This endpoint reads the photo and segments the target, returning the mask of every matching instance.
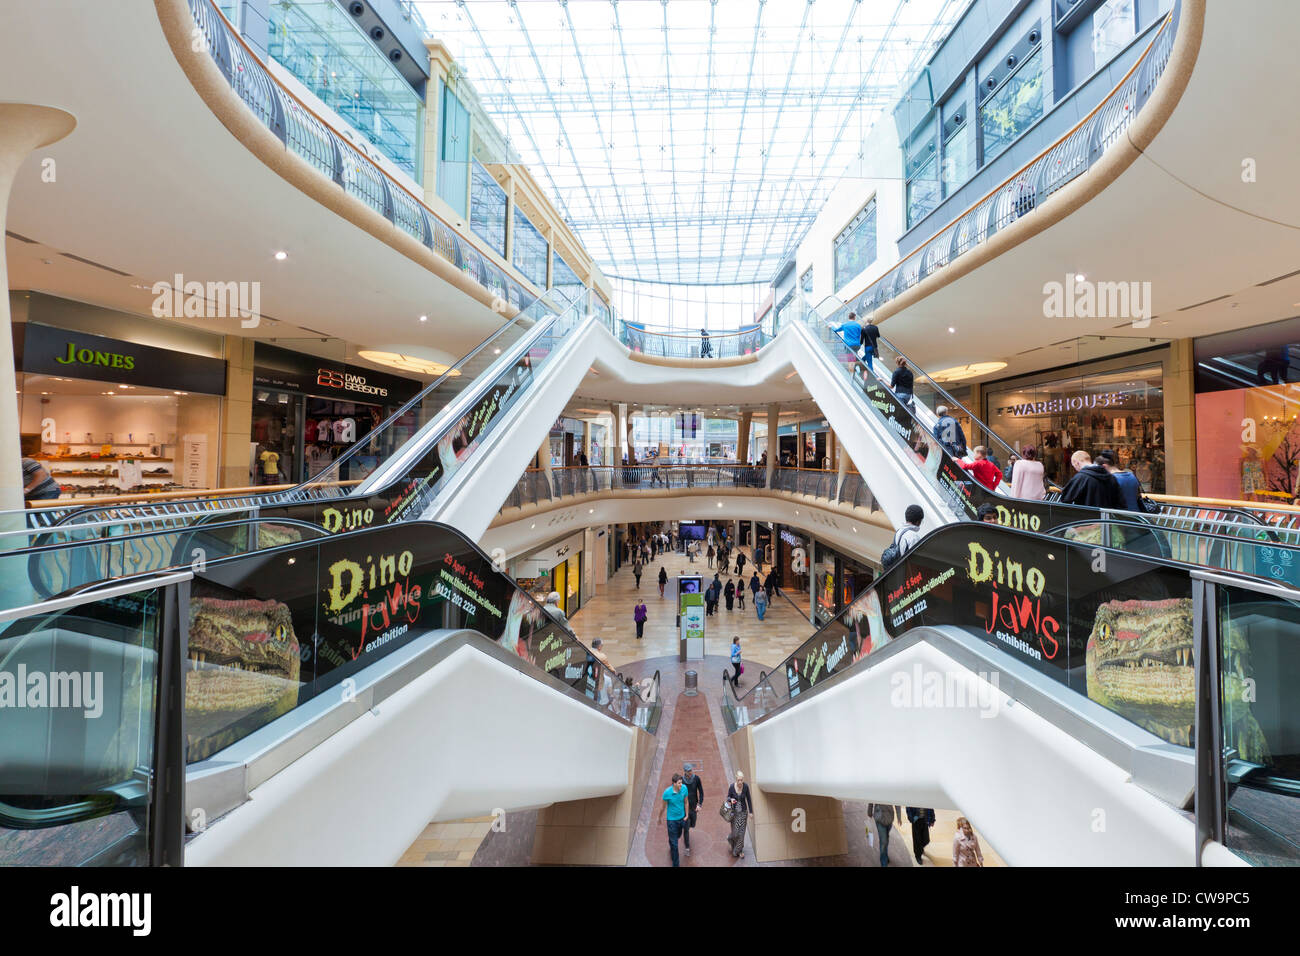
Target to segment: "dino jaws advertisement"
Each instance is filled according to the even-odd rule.
[[[395,528],[383,537],[392,547],[376,547],[369,541],[343,541],[322,546],[321,567],[323,617],[332,626],[330,639],[321,642],[317,651],[323,665],[337,668],[389,645],[397,646],[426,631],[447,626],[469,627],[494,636],[501,631],[505,621],[504,604],[509,598],[500,579],[477,552],[465,551],[463,545],[438,549],[425,528],[417,543],[407,528]]]

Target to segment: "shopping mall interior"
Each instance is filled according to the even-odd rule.
[[[253,0],[45,0],[0,10],[0,276],[0,542],[0,863],[10,866],[763,867],[1268,867],[1300,864],[1300,693],[1300,573],[1300,127],[1267,104],[1296,85],[1300,5],[1287,0]]]

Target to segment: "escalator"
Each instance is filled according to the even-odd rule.
[[[722,710],[737,753],[760,791],[960,809],[1011,865],[1175,865],[1300,862],[1300,708],[1291,692],[1300,676],[1300,591],[1254,575],[1211,570],[1174,560],[990,525],[961,522],[938,528],[746,694],[724,698]],[[1264,552],[1270,545],[1220,534],[1190,545],[1191,534],[1131,524],[1151,539],[1145,549],[1206,553],[1218,547]]]
[[[904,508],[916,502],[926,511],[926,529],[957,520],[977,519],[981,505],[992,505],[997,523],[1021,530],[1048,533],[1060,525],[1078,525],[1090,516],[1099,522],[1116,518],[1146,522],[1154,526],[1197,531],[1240,524],[1282,548],[1300,548],[1300,535],[1281,515],[1218,507],[1163,507],[1158,514],[1106,511],[1050,500],[1036,501],[1013,497],[1005,481],[995,490],[982,486],[963,468],[939,437],[951,444],[950,437],[938,435],[936,408],[943,404],[956,414],[967,416],[996,456],[1004,462],[1017,452],[882,337],[870,370],[832,328],[848,317],[835,299],[821,311],[796,300],[788,314],[796,320],[782,333],[790,336],[792,360],[805,385],[870,485],[872,492],[896,527],[902,525]],[[888,387],[890,371],[901,358],[913,370],[916,380],[913,406],[906,405]],[[1300,560],[1290,581],[1300,586]]]
[[[58,597],[37,607],[0,612],[0,673],[21,675],[0,747],[0,864],[120,864],[393,863],[429,822],[620,794],[627,788],[640,734],[656,732],[659,716],[657,680],[634,684],[600,664],[565,624],[552,618],[455,528],[415,521],[270,547],[209,561],[200,569],[138,576]],[[31,697],[40,674],[43,700]]]
[[[548,429],[586,371],[582,334],[600,323],[579,300],[562,309],[547,296],[525,310],[313,479],[289,490],[236,498],[214,497],[68,510],[40,519],[48,523],[41,529],[0,533],[12,546],[0,558],[10,562],[27,553],[33,566],[19,578],[33,581],[37,601],[72,586],[116,577],[125,571],[162,571],[177,554],[192,563],[181,544],[195,525],[258,518],[269,541],[282,540],[269,530],[276,521],[286,527],[314,526],[332,534],[431,518],[451,519],[471,537],[477,537],[489,524],[535,450],[537,429]],[[110,559],[123,553],[125,542],[107,545],[98,566],[89,560],[91,548],[78,552],[84,560],[77,568],[56,569],[58,549],[81,541],[104,541],[122,536],[137,544],[138,559],[129,569]],[[365,475],[359,460],[379,455],[380,465]],[[15,606],[15,597],[6,593],[7,606]]]
[[[109,520],[173,520],[180,524],[215,511],[228,514],[357,496],[363,484],[370,494],[400,484],[414,464],[410,461],[438,450],[424,470],[449,469],[453,458],[464,457],[495,419],[485,412],[484,400],[498,399],[497,416],[541,373],[549,355],[583,318],[582,304],[550,293],[535,301],[463,357],[315,476],[290,489],[238,496],[205,495],[154,503],[146,502],[78,507],[75,503],[25,512],[31,525],[45,527]],[[478,412],[477,431],[469,427],[470,412]],[[393,464],[399,458],[409,466],[394,474]],[[372,471],[366,461],[377,457],[380,465]],[[460,429],[450,428],[453,415]],[[447,447],[437,450],[440,439]]]

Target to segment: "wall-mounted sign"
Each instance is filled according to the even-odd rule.
[[[17,367],[23,371],[72,378],[217,395],[224,395],[226,388],[226,364],[224,360],[133,343],[97,335],[60,329],[29,322],[15,325],[13,333]]]
[[[322,397],[387,405],[401,404],[415,396],[423,386],[418,381],[360,368],[328,359],[270,346],[259,342],[255,345],[254,362],[254,385],[297,392]]]
[[[1014,404],[996,411],[1014,416],[1039,415],[1119,406],[1125,403],[1129,393],[1123,392],[1111,392],[1085,395],[1070,395],[1042,401]]]

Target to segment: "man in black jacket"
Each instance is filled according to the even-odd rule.
[[[1060,500],[1064,503],[1075,504],[1104,509],[1123,510],[1125,506],[1121,489],[1116,479],[1103,467],[1092,462],[1091,454],[1080,449],[1071,456],[1071,463],[1077,472],[1063,488]]]
[[[685,851],[688,857],[691,853],[689,832],[696,826],[697,810],[703,805],[704,793],[701,779],[694,771],[693,764],[689,762],[683,764],[683,782],[688,792],[688,811],[683,831]]]

